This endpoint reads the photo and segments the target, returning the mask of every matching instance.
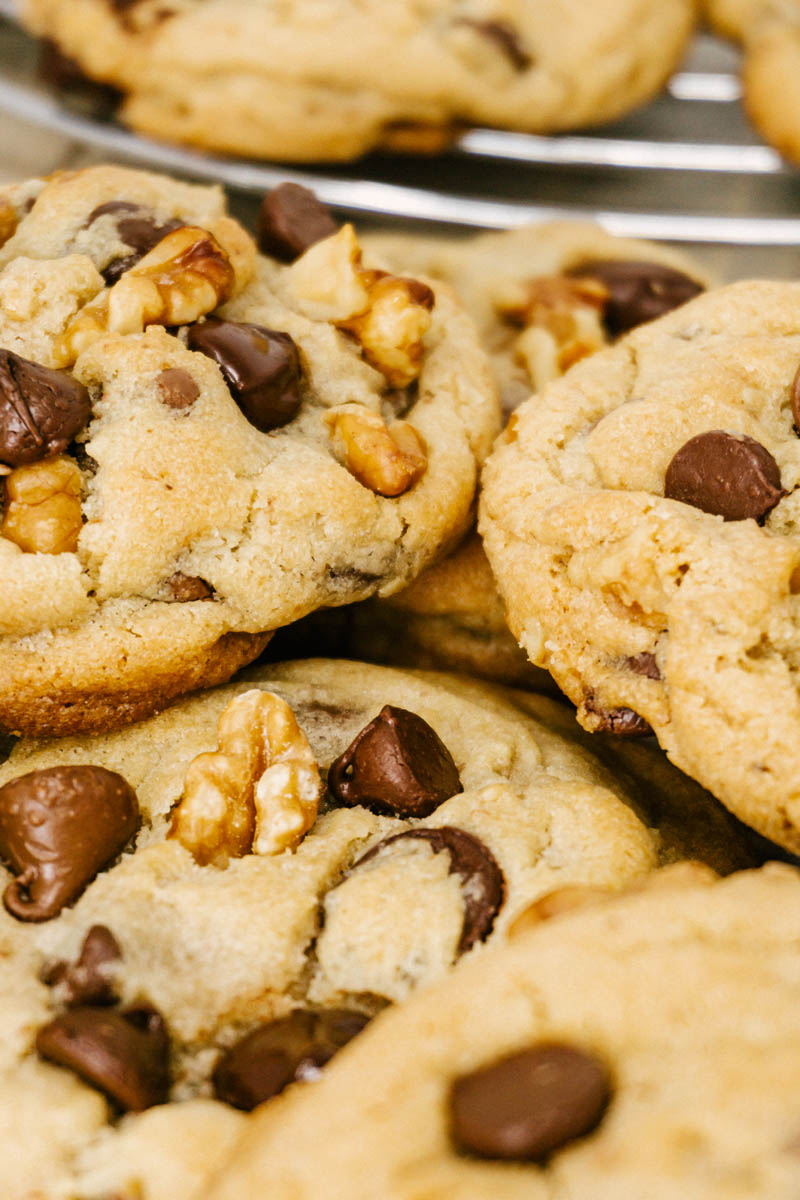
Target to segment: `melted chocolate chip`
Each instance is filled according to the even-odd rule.
[[[204,354],[216,362],[234,399],[248,421],[263,433],[285,425],[295,417],[301,405],[300,384],[301,370],[297,346],[288,334],[250,323],[237,323],[212,318],[191,327],[188,334],[188,348]]]
[[[608,1067],[594,1056],[568,1045],[547,1043],[512,1055],[456,1080],[451,1091],[451,1109],[453,1137],[460,1150],[487,1158],[533,1161],[539,1161],[595,1128],[605,1113],[612,1092]]]
[[[169,233],[181,227],[185,223],[174,219],[160,221],[152,211],[140,205],[125,201],[110,201],[95,208],[86,220],[86,228],[103,215],[115,215],[115,223],[120,240],[132,249],[130,254],[114,260],[101,272],[106,283],[111,286]]]
[[[301,1009],[284,1018],[257,1029],[231,1048],[220,1060],[213,1074],[213,1086],[217,1097],[236,1108],[248,1111],[279,1093],[292,1081],[315,1079],[332,1056],[362,1030],[369,1020],[365,1014],[345,1009],[335,1009],[317,1012]]]
[[[42,975],[42,981],[58,990],[58,998],[68,1007],[83,1005],[103,1006],[113,1004],[117,999],[109,969],[122,958],[120,947],[113,935],[106,926],[98,924],[91,927],[86,935],[79,957],[75,963],[57,962]]]
[[[339,758],[331,765],[328,776],[329,787],[335,799],[347,805],[363,805],[377,812],[416,817],[427,816],[446,800],[463,790],[456,766],[447,748],[429,724],[416,714],[387,704],[377,717],[364,728]]]
[[[139,811],[135,792],[120,774],[95,766],[61,766],[34,771],[12,780],[0,787],[0,852],[17,876],[4,891],[3,900],[8,911],[18,919],[33,921],[49,920],[74,901],[99,871],[124,848],[139,826]]]
[[[707,513],[722,516],[726,521],[752,518],[761,522],[787,493],[782,487],[779,467],[770,452],[761,444],[749,436],[714,430],[692,438],[679,449],[668,466],[665,478],[665,496],[693,506]]]
[[[269,192],[262,200],[257,227],[258,244],[262,252],[284,262],[292,262],[313,244],[337,232],[338,225],[328,209],[309,189],[295,183],[283,183]]]
[[[632,738],[652,735],[652,730],[647,721],[630,708],[624,707],[605,709],[596,704],[592,698],[588,698],[584,702],[585,711],[594,715],[596,719],[592,727],[594,733],[606,733],[623,738]]]
[[[63,453],[73,438],[84,429],[91,415],[91,405],[87,390],[67,372],[47,368],[23,358],[8,350],[0,349],[0,462],[12,466],[30,463]]]
[[[178,602],[204,601],[212,599],[214,595],[214,590],[206,581],[199,577],[189,576],[177,571],[167,582],[173,599]]]
[[[186,370],[179,368],[166,368],[157,376],[156,381],[161,401],[169,408],[181,410],[191,407],[198,398],[200,390],[198,384]]]
[[[524,71],[532,65],[532,58],[522,45],[518,30],[509,22],[501,20],[491,21],[484,21],[467,18],[458,18],[455,23],[469,26],[495,45],[508,59],[514,68],[518,71]]]
[[[140,1111],[166,1101],[169,1087],[168,1059],[169,1041],[163,1019],[156,1010],[145,1008],[122,1012],[83,1005],[65,1012],[38,1031],[35,1048],[42,1058],[71,1070],[92,1086],[103,1092],[123,1111]]]
[[[624,661],[626,666],[636,674],[655,680],[660,680],[662,677],[656,661],[655,655],[650,652],[643,652],[636,655],[627,657]]]
[[[639,325],[659,317],[692,299],[704,290],[702,286],[682,272],[656,263],[631,261],[589,261],[569,271],[571,277],[585,277],[600,281],[609,293],[604,309],[604,323],[609,333],[615,337]]]
[[[449,872],[460,877],[464,902],[464,918],[458,950],[460,954],[467,952],[476,942],[485,940],[491,931],[496,916],[502,906],[505,896],[505,884],[502,872],[494,857],[484,843],[472,835],[454,827],[444,826],[435,828],[417,828],[388,837],[373,847],[352,866],[354,870],[392,845],[405,840],[423,840],[429,843],[434,853],[448,852],[450,860]]]

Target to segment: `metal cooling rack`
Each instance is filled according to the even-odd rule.
[[[0,111],[67,138],[103,156],[140,162],[193,178],[217,180],[246,199],[288,179],[309,185],[336,210],[386,224],[445,229],[505,228],[533,221],[573,217],[595,219],[615,234],[701,245],[766,251],[761,256],[775,274],[797,273],[800,223],[800,174],[755,137],[740,108],[737,51],[710,36],[697,36],[685,68],[673,78],[667,91],[645,108],[610,127],[564,136],[545,137],[484,129],[466,131],[445,154],[432,158],[372,154],[357,164],[316,166],[313,170],[208,154],[165,144],[133,134],[110,117],[55,94],[36,78],[36,44],[13,22],[13,0],[0,1]]]

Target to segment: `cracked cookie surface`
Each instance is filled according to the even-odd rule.
[[[593,224],[556,222],[462,239],[423,238],[400,235],[366,235],[364,245],[391,269],[408,269],[451,282],[475,322],[492,363],[506,417],[523,400],[584,357],[613,341],[614,333],[605,319],[613,289],[591,274],[598,263],[615,264],[617,294],[628,288],[629,321],[654,315],[644,301],[664,311],[703,285],[703,272],[681,255],[652,243],[614,237]],[[412,585],[386,600],[372,601],[347,611],[344,634],[337,625],[336,636],[343,637],[355,656],[401,665],[465,671],[516,686],[553,689],[549,675],[532,666],[508,629],[504,608],[479,538],[473,534],[450,556],[426,570]],[[636,274],[645,263],[653,265],[652,294],[636,293]],[[659,267],[669,272],[662,280]]]
[[[285,265],[257,254],[250,236],[226,215],[222,192],[115,167],[100,167],[9,188],[0,199],[9,214],[0,260],[0,343],[8,353],[3,360],[5,506],[0,535],[0,709],[6,730],[63,734],[129,722],[161,707],[183,691],[222,681],[259,652],[271,631],[325,605],[335,606],[402,587],[468,526],[478,470],[500,422],[495,390],[474,330],[448,290],[364,266],[353,230],[347,225]],[[402,421],[392,406],[402,398]],[[76,410],[88,403],[88,422]]]
[[[134,127],[157,136],[243,154],[295,160],[354,158],[378,143],[431,151],[443,147],[455,123],[485,124],[542,132],[613,119],[656,93],[680,59],[695,18],[693,0],[609,0],[602,7],[585,0],[496,0],[492,4],[465,0],[408,0],[388,6],[376,0],[291,4],[262,0],[143,0],[118,4],[103,0],[25,0],[23,15],[32,30],[53,40],[92,77],[109,82],[127,94],[122,114]]]
[[[334,1063],[317,1088],[290,1092],[253,1118],[202,1200],[235,1200],[267,1186],[276,1200],[362,1200],[379,1195],[390,1200],[446,1195],[468,1200],[495,1195],[506,1200],[611,1200],[617,1196],[701,1200],[712,1194],[726,1200],[789,1200],[796,1194],[800,1059],[796,1015],[800,992],[796,964],[800,879],[789,867],[773,866],[718,882],[683,875],[550,921],[473,961],[463,961],[446,980],[376,1020]],[[315,1154],[308,1154],[308,1136],[314,1130]],[[530,1067],[542,1063],[543,1079]]]
[[[797,574],[800,552],[796,523],[800,469],[796,377],[800,360],[800,289],[792,283],[740,283],[704,295],[583,363],[515,414],[485,470],[481,523],[487,552],[505,599],[510,623],[533,662],[546,666],[578,707],[581,723],[593,730],[654,732],[672,760],[721,799],[741,820],[795,853],[800,846],[800,805],[796,752],[800,713],[797,683],[798,625]]]
[[[16,816],[16,869],[34,891],[46,842],[45,861],[76,870],[74,837],[37,805],[44,785],[30,783],[92,768],[122,775],[137,796],[139,830],[120,856],[110,842],[83,872],[72,907],[38,922],[18,920],[0,908],[3,1044],[0,1084],[23,1096],[24,1106],[3,1105],[0,1142],[11,1147],[22,1125],[26,1154],[8,1152],[5,1185],[10,1200],[36,1192],[98,1200],[111,1194],[134,1200],[190,1200],[245,1118],[213,1097],[220,1056],[266,1024],[303,1010],[370,1014],[444,975],[459,957],[484,955],[485,943],[500,942],[529,903],[574,888],[616,890],[679,858],[695,857],[728,871],[755,861],[722,808],[670,768],[655,749],[637,745],[638,761],[609,752],[607,767],[580,742],[564,736],[572,721],[565,709],[542,697],[520,696],[451,676],[397,671],[355,663],[314,660],[252,670],[240,681],[180,702],[137,726],[98,737],[19,742],[0,769],[0,812],[9,786],[28,789],[27,825]],[[109,1126],[109,1106],[98,1091],[32,1052],[46,1027],[48,1055],[64,1021],[111,1021],[117,1036],[129,1010],[161,1014],[169,1039],[170,1098]],[[275,799],[292,787],[288,765],[306,743],[322,776],[344,753],[350,764],[330,773],[330,792],[318,798],[319,814],[284,852],[272,853],[260,837],[275,824]],[[222,835],[228,862],[208,861],[210,841],[187,832],[187,804],[216,830],[212,796],[235,800],[237,774],[245,769],[261,824],[249,852]],[[403,779],[377,780],[348,749],[368,726],[373,729],[369,762],[387,762],[386,745],[428,789],[424,816],[408,815],[413,791]],[[272,714],[266,763],[251,738],[261,698]],[[116,1076],[85,1051],[81,1065],[114,1095]],[[0,851],[9,856],[9,828],[0,826]],[[292,710],[298,729],[287,726],[283,702]],[[284,757],[281,727],[294,751]],[[366,802],[339,786],[344,779]],[[379,718],[393,705],[392,722]]]

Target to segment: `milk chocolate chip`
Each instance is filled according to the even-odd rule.
[[[80,765],[47,768],[22,775],[0,787],[0,852],[17,876],[7,887],[2,898],[9,912],[20,920],[39,921],[49,920],[77,898],[102,867],[119,854],[139,826],[137,795],[121,775],[101,767]]]
[[[178,602],[204,601],[212,599],[214,595],[214,590],[206,581],[199,577],[186,575],[181,572],[175,572],[168,581],[168,585],[172,598]]]
[[[0,462],[13,467],[62,454],[72,440],[88,423],[91,413],[88,391],[67,372],[43,367],[3,348],[0,352]]]
[[[615,337],[639,325],[659,317],[692,299],[704,290],[702,286],[681,271],[656,263],[636,261],[589,261],[567,272],[571,277],[584,277],[597,280],[605,286],[609,294],[604,309],[604,323],[609,333]]]
[[[584,710],[594,716],[595,720],[592,725],[592,731],[596,733],[608,733],[620,738],[631,738],[652,735],[652,730],[648,722],[633,710],[626,707],[618,707],[606,710],[596,703],[592,697],[588,697],[584,702]]]
[[[235,401],[249,422],[263,433],[285,425],[294,418],[301,406],[300,383],[301,370],[297,346],[288,334],[250,323],[237,323],[212,318],[191,327],[188,334],[188,347],[204,354],[216,362]]]
[[[458,950],[460,954],[467,952],[476,942],[485,940],[491,931],[495,917],[502,906],[505,895],[504,877],[496,860],[484,843],[472,835],[454,827],[445,826],[434,828],[416,828],[386,838],[372,848],[355,863],[352,870],[381,853],[388,847],[404,840],[423,840],[429,843],[434,853],[448,852],[450,861],[449,872],[460,877],[464,903],[464,918]]]
[[[610,1076],[606,1065],[592,1055],[566,1044],[547,1043],[508,1056],[490,1066],[456,1079],[451,1092],[452,1134],[459,1150],[486,1158],[539,1161],[595,1128],[605,1113],[611,1094]]]
[[[237,1108],[248,1111],[282,1091],[290,1082],[315,1079],[332,1056],[362,1030],[369,1020],[365,1014],[345,1009],[335,1009],[317,1012],[300,1008],[288,1016],[257,1029],[232,1047],[220,1060],[213,1074],[213,1083],[216,1097]]]
[[[75,963],[57,962],[42,974],[42,981],[57,990],[58,999],[69,1008],[79,1005],[109,1005],[115,1003],[116,999],[110,968],[121,960],[121,950],[112,933],[105,925],[97,924],[90,928],[84,940],[79,957]]]
[[[199,387],[196,382],[186,370],[179,368],[166,368],[158,376],[156,380],[161,401],[169,408],[181,410],[191,407],[199,395]]]
[[[714,430],[693,437],[678,450],[667,468],[665,479],[665,496],[693,506],[707,513],[722,516],[726,521],[752,518],[761,522],[787,493],[782,487],[779,467],[770,452],[761,444],[749,436]]]
[[[266,194],[262,200],[257,227],[258,244],[262,252],[284,262],[291,262],[317,242],[336,233],[339,227],[328,209],[309,189],[295,183],[283,183]]]
[[[348,805],[363,805],[380,813],[417,817],[427,816],[446,800],[463,790],[456,766],[447,748],[429,724],[416,714],[387,704],[375,719],[366,726],[330,768],[328,778],[329,788],[336,800]]]
[[[652,652],[641,652],[643,653],[628,657],[624,660],[627,667],[636,674],[655,680],[661,680],[661,674],[655,656]]]
[[[92,1086],[103,1092],[123,1111],[139,1111],[167,1101],[169,1085],[169,1041],[163,1018],[155,1009],[145,1008],[123,1011],[84,1006],[66,1011],[38,1031],[35,1048],[42,1058],[71,1070]]]
[[[480,34],[495,45],[508,59],[513,67],[518,71],[524,71],[532,65],[532,59],[521,43],[519,34],[516,28],[509,22],[501,20],[491,21],[484,21],[468,18],[458,18],[455,23],[472,27]]]
[[[125,201],[110,201],[95,208],[86,221],[87,228],[100,217],[110,214],[116,217],[115,224],[120,240],[131,249],[131,253],[114,260],[101,272],[106,283],[111,286],[169,233],[186,223],[176,219],[162,221],[150,210],[140,205]]]
[[[792,416],[796,433],[800,436],[800,369],[799,367],[792,381],[790,396]]]

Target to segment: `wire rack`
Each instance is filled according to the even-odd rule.
[[[505,228],[533,221],[571,217],[596,219],[613,233],[737,251],[777,275],[796,274],[800,268],[800,174],[756,138],[739,106],[738,55],[733,48],[704,34],[697,37],[684,69],[673,78],[667,91],[651,104],[614,125],[567,136],[545,137],[478,128],[465,132],[444,155],[427,158],[373,154],[355,164],[303,168],[213,155],[161,143],[131,133],[103,111],[75,104],[52,92],[36,77],[36,44],[14,23],[13,0],[0,0],[0,111],[66,137],[106,157],[144,163],[193,178],[218,180],[247,200],[286,179],[308,184],[335,210],[373,221],[426,229]]]

